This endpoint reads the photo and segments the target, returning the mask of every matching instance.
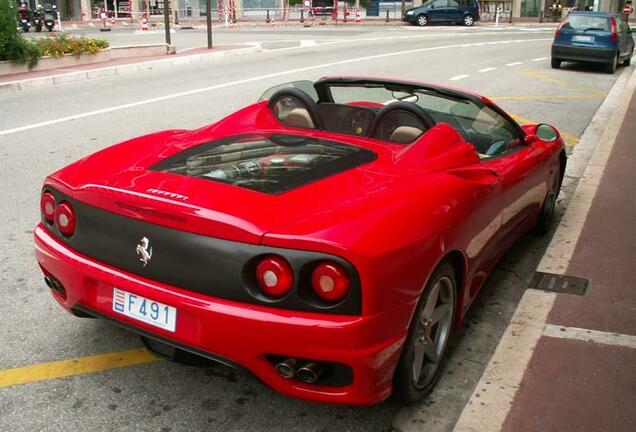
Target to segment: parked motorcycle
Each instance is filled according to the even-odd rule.
[[[48,32],[54,31],[53,30],[55,26],[57,16],[56,12],[56,8],[53,4],[53,6],[48,6],[44,11],[44,22]]]
[[[18,12],[18,21],[20,28],[22,28],[23,32],[29,32],[31,25],[31,14],[29,9],[27,5],[23,3],[20,6]]]
[[[42,6],[38,6],[37,10],[34,12],[33,17],[33,21],[36,32],[41,32],[44,20],[44,15]]]

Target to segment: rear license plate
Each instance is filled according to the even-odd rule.
[[[176,323],[177,309],[167,305],[115,288],[113,290],[113,311],[171,332],[175,332]]]
[[[594,38],[593,36],[583,35],[573,35],[572,38],[572,42],[583,42],[590,43],[594,42]]]

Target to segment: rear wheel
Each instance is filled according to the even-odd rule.
[[[615,55],[612,61],[612,62],[606,65],[606,72],[610,74],[614,74],[617,68],[618,64],[618,54]]]
[[[560,178],[560,170],[554,172],[549,185],[536,225],[536,230],[540,233],[544,233],[548,232],[553,224],[557,198],[559,193],[561,179]]]
[[[468,14],[464,16],[463,20],[463,24],[466,26],[472,26],[474,23],[474,19],[472,15]]]
[[[631,62],[631,58],[633,55],[633,49],[632,51],[629,55],[623,62],[623,66],[630,66]]]
[[[456,276],[454,268],[448,263],[444,261],[433,273],[423,292],[417,305],[395,374],[394,381],[395,394],[404,404],[411,404],[417,402],[431,392],[438,378],[452,330],[455,318],[456,302]]]
[[[416,20],[418,25],[421,26],[426,26],[428,23],[428,17],[424,14],[420,14],[422,15],[417,16]]]
[[[556,69],[560,68],[562,61],[559,59],[552,58],[551,61],[551,67],[555,69]]]

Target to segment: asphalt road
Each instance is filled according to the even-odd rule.
[[[5,248],[0,253],[0,316],[4,318],[0,331],[0,370],[141,347],[138,338],[103,321],[72,318],[51,299],[32,254],[32,231],[39,218],[39,191],[44,177],[72,161],[127,138],[163,129],[201,127],[255,100],[268,87],[286,81],[338,74],[374,75],[440,82],[468,88],[488,95],[523,122],[549,122],[562,129],[573,147],[616,78],[599,70],[572,66],[554,72],[548,65],[551,31],[503,29],[495,31],[477,27],[467,30],[455,28],[408,29],[396,28],[329,29],[304,33],[297,29],[238,31],[227,36],[227,43],[261,42],[270,50],[256,55],[222,59],[216,62],[175,67],[0,95],[0,182],[3,186],[0,233]],[[374,407],[347,407],[320,405],[286,398],[271,391],[248,374],[219,366],[203,369],[160,361],[83,375],[0,388],[0,430],[26,431],[41,430],[218,430],[387,431],[405,421],[419,423],[427,430],[450,430],[474,388],[520,298],[549,239],[528,234],[504,258],[485,287],[464,328],[457,332],[444,376],[435,392],[420,405],[403,411],[392,400]],[[564,191],[558,211],[563,212],[569,191]],[[292,40],[281,46],[266,46],[273,40]]]

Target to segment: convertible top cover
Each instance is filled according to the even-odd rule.
[[[184,175],[222,182],[268,194],[279,194],[356,167],[375,160],[377,156],[374,152],[363,148],[327,140],[286,134],[259,135],[250,134],[230,137],[202,144],[182,152],[163,161],[151,168],[153,170]]]

